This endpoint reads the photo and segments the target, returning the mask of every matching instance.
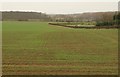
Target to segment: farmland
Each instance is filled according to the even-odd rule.
[[[58,26],[50,25],[49,26],[47,22],[39,22],[11,21],[3,21],[2,32],[3,30],[3,36],[2,34],[3,42],[2,48],[3,50],[3,57],[2,55],[3,61],[3,75],[54,75],[87,75],[116,75],[118,74],[118,30],[116,29],[77,29],[69,28]]]

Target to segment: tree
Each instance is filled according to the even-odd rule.
[[[113,20],[114,20],[116,25],[120,25],[120,12],[116,12],[113,18]]]

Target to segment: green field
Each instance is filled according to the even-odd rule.
[[[9,21],[5,22],[4,20],[2,28],[3,32],[2,34],[3,42],[2,49],[3,47],[3,69],[3,75],[117,75],[118,73],[118,30],[116,29],[76,29],[68,28],[57,26],[50,25],[49,26],[47,22],[26,22],[20,21],[22,22]]]

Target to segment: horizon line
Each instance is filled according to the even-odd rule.
[[[118,12],[118,10],[114,11],[95,11],[91,12],[93,11],[83,12],[70,13],[48,13],[39,11],[35,11],[25,10],[0,10],[0,12],[32,12],[39,13],[52,14],[79,14],[88,13],[92,13],[105,12]]]

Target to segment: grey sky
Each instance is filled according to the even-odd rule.
[[[2,3],[2,10],[6,10],[9,11],[7,10],[11,11],[9,10],[16,11],[32,11],[43,12],[49,14],[68,14],[75,13],[90,12],[97,12],[102,11],[100,12],[107,11],[117,11],[118,9],[118,3],[116,2],[4,2],[6,3]]]

